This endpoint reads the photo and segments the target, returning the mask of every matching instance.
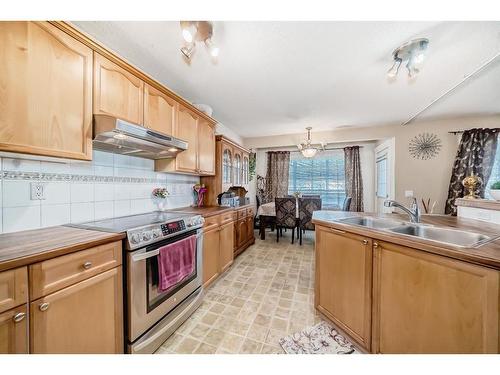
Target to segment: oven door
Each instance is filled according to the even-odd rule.
[[[202,285],[202,229],[197,229],[179,235],[134,251],[127,254],[127,296],[128,330],[127,334],[129,342],[133,342],[167,314]],[[166,245],[194,235],[197,236],[195,254],[195,265],[193,273],[182,280],[177,284],[162,293],[158,287],[158,249]]]

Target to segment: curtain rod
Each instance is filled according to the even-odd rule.
[[[446,91],[423,108],[410,117],[411,118],[400,124],[403,126],[407,125],[433,105],[455,90],[464,83],[471,78],[479,73],[496,60],[500,56],[500,52],[499,52],[484,63],[471,73],[465,75],[462,80]]]
[[[464,133],[464,131],[450,131],[447,133],[455,135]]]

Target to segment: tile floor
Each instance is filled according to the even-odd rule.
[[[256,239],[256,243],[239,256],[228,270],[206,290],[206,295],[203,304],[159,349],[157,353],[172,353],[176,354],[193,353],[234,353],[247,354],[284,353],[277,341],[282,337],[299,331],[320,321],[320,316],[314,311],[314,254],[313,250],[314,232],[306,232],[303,245],[290,244],[290,233],[285,233],[278,244],[274,233],[266,234],[266,241]]]

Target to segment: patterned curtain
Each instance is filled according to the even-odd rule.
[[[345,169],[345,182],[346,196],[352,198],[350,207],[350,211],[359,212],[363,212],[363,188],[360,159],[359,146],[344,147]]]
[[[286,197],[288,194],[289,166],[290,160],[290,151],[268,151],[267,156],[266,190],[266,198],[272,201],[276,198]]]
[[[457,210],[455,203],[455,199],[465,196],[465,189],[461,183],[464,178],[473,174],[478,176],[483,180],[483,184],[479,192],[480,197],[484,197],[485,187],[491,173],[495,157],[499,129],[489,129],[471,129],[463,132],[456,156],[452,172],[449,188],[448,198],[446,202],[445,213],[456,216]]]

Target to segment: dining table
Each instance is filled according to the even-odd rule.
[[[270,202],[262,204],[258,207],[256,216],[259,218],[259,234],[261,240],[265,240],[265,228],[271,225],[271,230],[274,231],[274,225],[276,218],[276,213],[275,202]],[[322,209],[331,210],[338,210],[341,208],[338,206],[329,206]],[[298,221],[299,215],[298,204],[299,200],[297,198],[296,203],[296,217]]]

